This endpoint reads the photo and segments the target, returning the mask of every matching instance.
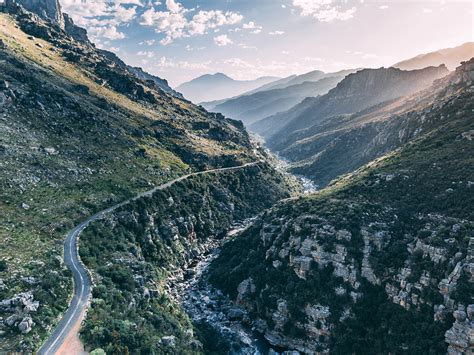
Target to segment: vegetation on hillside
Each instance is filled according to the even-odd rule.
[[[80,250],[81,258],[93,273],[95,282],[92,304],[82,334],[86,345],[93,348],[101,347],[108,353],[184,353],[204,350],[193,334],[193,326],[182,310],[167,297],[166,292],[160,285],[169,273],[188,264],[197,256],[205,251],[208,243],[223,236],[233,221],[246,219],[269,207],[279,199],[287,196],[283,177],[277,174],[267,166],[253,166],[238,171],[197,176],[176,184],[165,190],[156,192],[152,197],[139,200],[117,211],[107,219],[95,223],[85,231],[81,239]],[[172,343],[166,342],[169,336],[174,337]],[[206,334],[205,330],[201,330],[200,334]]]
[[[64,236],[70,228],[96,212],[185,173],[216,167],[238,165],[255,159],[248,136],[241,123],[216,114],[211,114],[185,100],[169,95],[149,81],[143,81],[127,70],[119,59],[86,43],[76,41],[57,28],[33,15],[20,11],[12,14],[0,13],[0,146],[0,241],[0,300],[9,300],[25,292],[33,292],[33,302],[40,301],[37,310],[28,312],[7,307],[0,309],[0,316],[6,319],[11,316],[11,325],[0,325],[5,338],[0,343],[0,351],[33,351],[48,334],[67,305],[73,287],[69,274],[59,260],[62,255]],[[18,327],[23,319],[28,324],[23,333]]]
[[[283,202],[267,212],[249,229],[224,246],[219,257],[211,266],[210,280],[251,312],[253,319],[262,319],[266,321],[265,336],[275,340],[274,331],[285,337],[279,346],[337,353],[377,354],[382,353],[446,353],[445,333],[453,324],[455,311],[465,312],[467,306],[473,303],[472,286],[472,248],[474,244],[473,186],[474,166],[474,133],[472,89],[452,84],[448,89],[455,93],[451,99],[441,102],[434,113],[440,118],[432,129],[401,148],[347,176],[314,195]],[[255,287],[255,292],[243,291],[242,282],[251,282]],[[459,329],[465,326],[460,315]]]

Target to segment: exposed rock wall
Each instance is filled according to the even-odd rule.
[[[44,19],[48,20],[62,29],[65,29],[65,20],[60,5],[59,0],[6,0],[6,5],[8,6],[16,4],[23,6],[26,9],[36,14]]]

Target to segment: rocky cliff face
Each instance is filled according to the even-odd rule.
[[[293,110],[292,117],[308,117],[319,112],[323,118],[316,120],[312,126],[281,136],[277,143],[271,138],[269,144],[283,156],[292,162],[291,170],[295,173],[308,177],[321,187],[325,186],[333,179],[342,174],[348,173],[414,139],[438,124],[446,116],[439,114],[440,102],[450,101],[450,86],[456,86],[454,77],[458,74],[446,76],[447,80],[435,81],[429,88],[401,98],[396,98],[400,92],[409,93],[425,86],[446,71],[442,68],[429,68],[424,72],[405,72],[393,68],[388,70],[366,70],[350,75],[333,90],[332,97],[316,99],[322,101],[317,104],[309,98]],[[340,110],[351,110],[366,104],[369,101],[371,106],[357,112],[332,116],[324,118],[324,110],[333,106]],[[392,82],[387,88],[382,89],[383,83]],[[358,82],[362,85],[360,92],[355,89]],[[384,102],[372,105],[380,99]],[[326,107],[326,102],[334,102]],[[379,81],[374,78],[386,78]],[[409,80],[411,73],[413,82]],[[360,72],[361,76],[357,79]]]
[[[286,117],[284,126],[280,129],[281,133],[275,132],[270,136],[262,132],[267,139],[270,147],[279,151],[295,142],[291,135],[296,131],[308,128],[320,124],[329,118],[338,115],[354,113],[386,101],[406,96],[430,86],[434,81],[448,74],[447,68],[442,65],[438,67],[432,67],[414,71],[404,71],[395,68],[365,69],[349,75],[325,95],[321,97],[307,100],[301,104],[303,110],[297,106],[288,112],[278,114],[265,120],[274,121],[280,121],[279,116]]]
[[[306,353],[370,353],[425,352],[459,354],[469,353],[474,345],[472,316],[474,275],[474,216],[469,206],[474,202],[473,167],[474,145],[471,138],[473,101],[472,60],[462,65],[452,76],[437,83],[443,87],[446,100],[440,102],[435,116],[446,118],[438,121],[432,129],[420,134],[416,140],[362,168],[351,176],[345,177],[330,187],[312,196],[284,202],[266,213],[250,228],[225,246],[220,256],[211,266],[211,281],[234,299],[236,303],[247,309],[252,318],[252,323],[274,346]]]
[[[42,18],[49,21],[53,24],[58,26],[64,30],[66,26],[66,22],[62,12],[59,0],[6,0],[5,5],[9,7],[15,6],[15,4],[22,6],[27,10],[32,12],[36,14]]]

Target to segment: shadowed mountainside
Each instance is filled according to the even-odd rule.
[[[472,177],[474,173],[474,123],[472,119],[474,86],[474,58],[449,76],[435,83],[433,100],[423,101],[408,116],[422,128],[415,139],[383,157],[338,180],[331,186],[313,195],[285,201],[263,214],[252,226],[224,246],[220,255],[211,265],[210,281],[235,300],[235,305],[244,309],[253,326],[275,347],[307,353],[361,354],[374,353],[433,353],[466,354],[472,347],[472,327],[474,320],[474,301],[472,292],[474,281],[474,195]]]

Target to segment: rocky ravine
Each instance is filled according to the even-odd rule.
[[[378,353],[428,353],[471,354],[474,346],[474,216],[472,212],[474,201],[473,126],[474,60],[465,63],[445,81],[446,100],[440,101],[436,107],[437,125],[408,144],[380,159],[374,161],[316,194],[286,201],[267,211],[239,236],[223,246],[219,256],[211,263],[209,280],[239,305],[245,307],[253,324],[271,344],[303,353],[367,354]]]
[[[235,304],[219,290],[214,288],[209,284],[207,272],[210,263],[218,256],[221,244],[247,227],[252,219],[233,225],[227,234],[227,238],[221,241],[211,241],[205,246],[205,250],[193,260],[187,269],[179,269],[166,281],[165,288],[173,300],[178,303],[198,326],[212,327],[220,339],[215,339],[214,347],[220,347],[222,352],[245,354],[266,354],[269,350],[269,344],[251,328],[251,322],[245,309]]]
[[[205,341],[208,337],[197,333],[192,321],[170,297],[164,286],[172,270],[187,269],[222,240],[230,226],[236,221],[252,217],[282,198],[289,197],[283,178],[267,164],[263,163],[233,172],[197,176],[175,184],[169,188],[137,201],[116,211],[105,219],[92,224],[81,237],[80,252],[81,258],[93,274],[96,281],[90,308],[82,333],[86,345],[92,349],[100,347],[108,353],[128,351],[132,353],[145,351],[185,353],[191,351],[207,351],[206,347],[213,344]],[[198,342],[203,339],[204,346]]]

